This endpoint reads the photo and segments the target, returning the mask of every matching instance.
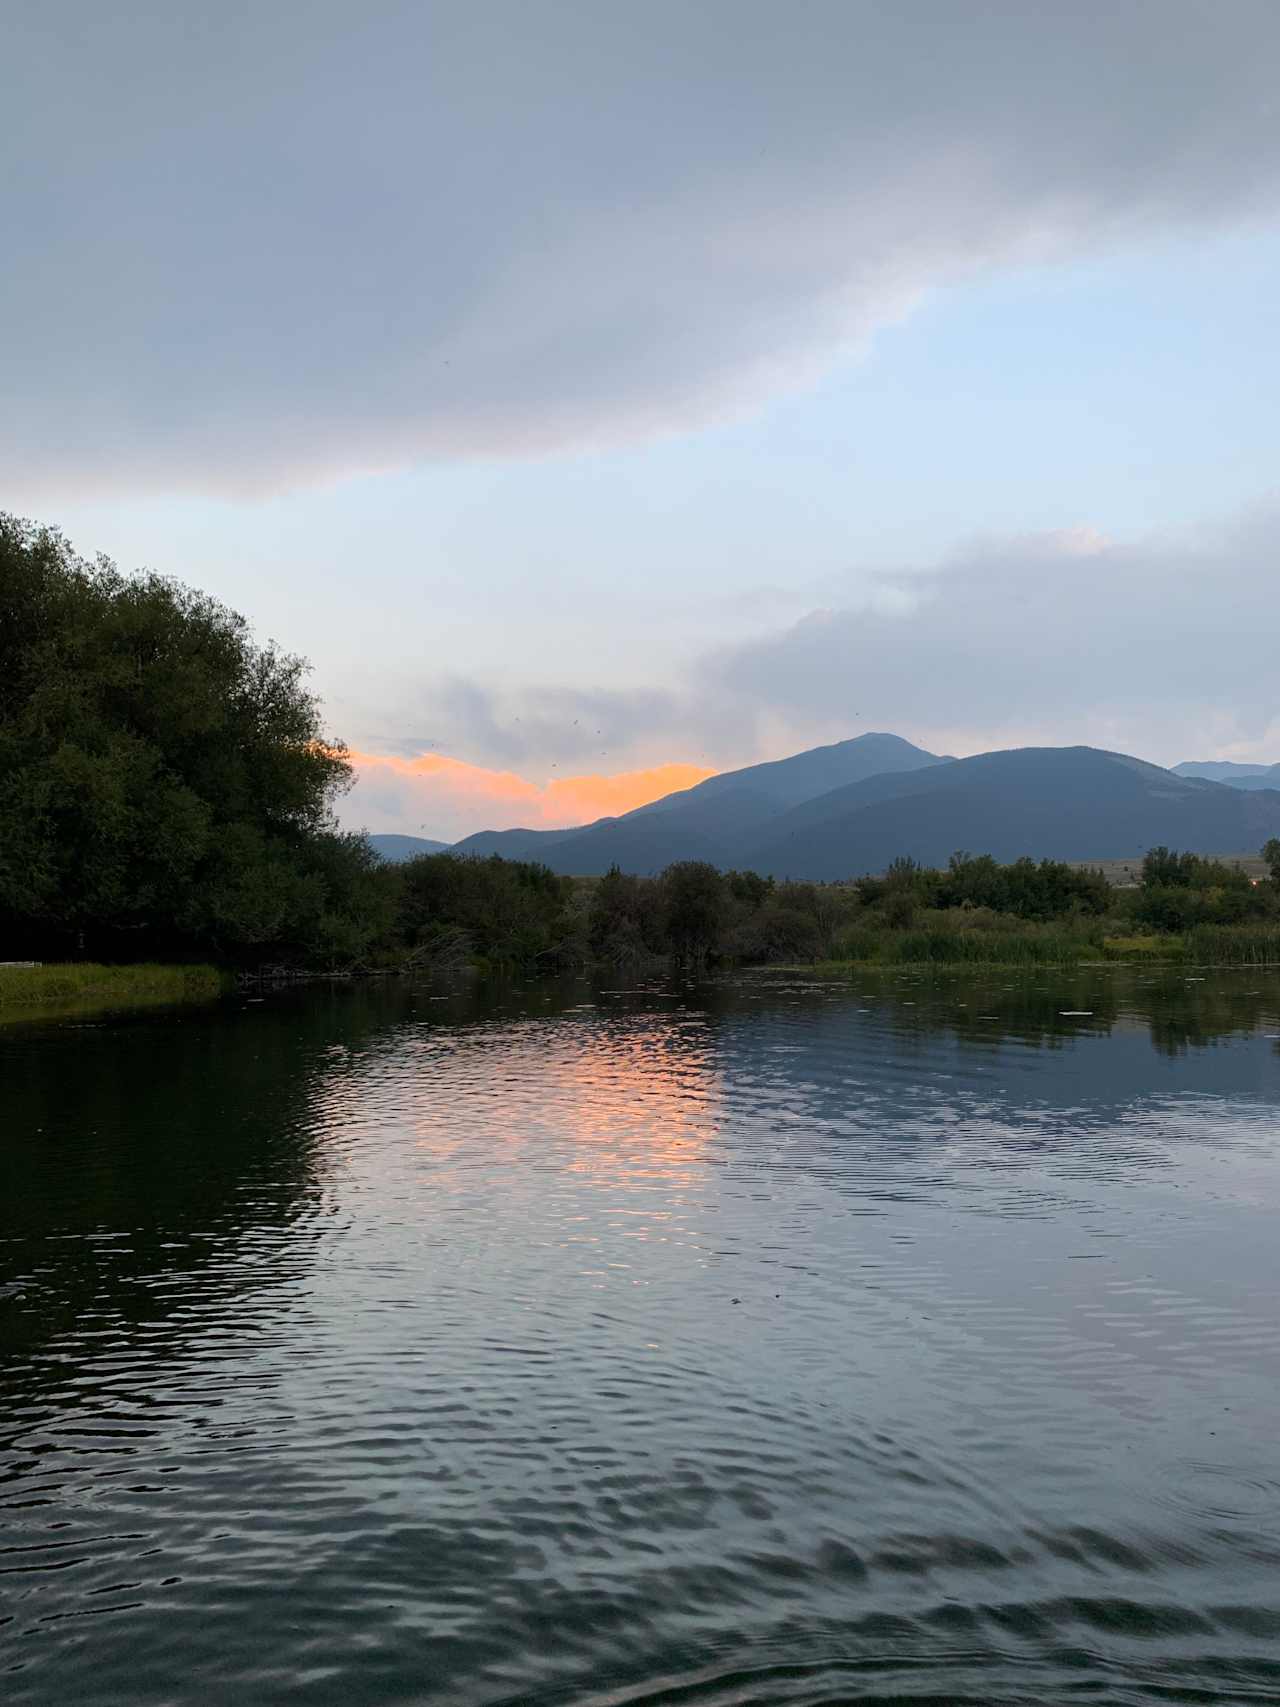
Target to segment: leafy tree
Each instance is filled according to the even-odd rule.
[[[728,952],[736,959],[749,964],[815,960],[822,951],[823,939],[818,922],[810,910],[790,903],[776,895],[735,926],[726,939]]]
[[[379,928],[372,858],[331,824],[332,803],[351,777],[344,750],[327,737],[301,659],[254,643],[243,619],[209,597],[153,573],[127,577],[105,558],[88,564],[57,533],[0,514],[0,927],[11,942],[140,958],[188,949],[237,954],[283,945],[303,954],[359,953]]]
[[[684,861],[668,866],[661,879],[670,950],[679,959],[700,964],[717,948],[721,932],[727,918],[728,891],[724,880],[714,865],[699,861]]]
[[[666,949],[666,929],[660,885],[654,881],[623,873],[615,864],[596,886],[592,895],[587,927],[589,947],[595,958],[618,966],[661,955]]]
[[[731,898],[752,910],[759,908],[774,891],[775,881],[773,877],[764,877],[753,871],[730,870],[725,875],[725,881]]]
[[[921,874],[921,867],[915,859],[909,856],[901,855],[893,860],[887,869],[885,876],[885,882],[889,890],[914,892]]]
[[[449,854],[423,856],[390,869],[396,892],[395,946],[411,953],[422,951],[427,959],[445,945],[453,955],[460,947],[495,964],[551,968],[572,957],[571,934],[567,906],[572,881],[557,876],[540,863],[508,861],[494,855],[485,859]]]
[[[1273,885],[1280,890],[1280,838],[1273,837],[1268,840],[1261,851],[1261,856],[1268,864]]]
[[[976,857],[959,852],[952,856],[947,872],[939,877],[933,897],[936,907],[982,907],[1027,920],[1047,921],[1075,914],[1099,916],[1107,912],[1113,899],[1110,887],[1101,872],[1079,870],[1063,862],[1048,860],[1037,862],[1025,857],[1005,866],[986,855]]]
[[[1141,879],[1143,887],[1178,886],[1189,888],[1204,888],[1211,882],[1214,870],[1227,870],[1190,852],[1172,851],[1163,845],[1150,849],[1144,858]]]
[[[1184,930],[1200,924],[1238,924],[1274,916],[1277,899],[1273,888],[1257,887],[1243,870],[1214,859],[1161,847],[1150,850],[1144,861],[1141,889],[1134,905],[1134,917],[1160,930]]]

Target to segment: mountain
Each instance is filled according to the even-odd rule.
[[[908,773],[879,775],[806,801],[770,824],[761,838],[740,850],[735,863],[778,876],[830,880],[881,870],[902,854],[930,866],[944,865],[953,851],[965,849],[1007,861],[1023,856],[1086,860],[1137,854],[1160,843],[1205,854],[1238,853],[1280,833],[1280,791],[1248,793],[1209,780],[1183,777],[1132,757],[1086,747],[1017,749],[980,755]]]
[[[1224,761],[1207,761],[1203,762],[1185,762],[1173,767],[1174,775],[1211,780],[1244,790],[1273,789],[1280,790],[1280,763],[1269,765],[1240,764]]]
[[[385,861],[397,863],[422,856],[447,851],[451,845],[439,841],[392,833],[369,835],[368,840]]]
[[[453,851],[478,857],[485,857],[496,854],[506,859],[542,861],[549,864],[549,851],[563,840],[581,833],[578,828],[547,830],[515,828],[509,830],[476,832],[455,844]]]
[[[575,875],[601,874],[615,863],[627,871],[648,874],[682,859],[703,859],[722,866],[741,864],[741,849],[762,837],[771,823],[789,810],[815,797],[888,771],[901,772],[939,766],[948,762],[892,734],[870,734],[719,775],[618,817],[605,818],[577,829],[548,831],[522,829],[478,833],[457,843],[457,852],[541,860],[558,872]]]
[[[1280,766],[1182,765],[1173,772],[1121,754],[1086,747],[1013,749],[960,760],[943,759],[891,734],[876,733],[721,774],[627,813],[572,829],[484,831],[466,838],[448,851],[542,861],[561,874],[598,875],[615,863],[625,870],[649,875],[681,859],[703,859],[719,866],[755,869],[775,876],[831,880],[882,870],[900,854],[937,867],[961,848],[1009,860],[1024,856],[1082,860],[1135,856],[1158,844],[1205,853],[1239,854],[1280,833],[1280,785]],[[369,838],[385,859],[396,861],[445,850],[447,844],[399,834]]]
[[[886,772],[905,772],[949,761],[926,751],[893,734],[872,732],[840,742],[812,749],[780,760],[769,761],[713,776],[696,785],[637,809],[630,817],[666,812],[682,804],[721,802],[725,796],[745,791],[767,799],[775,809],[785,809],[844,785]]]

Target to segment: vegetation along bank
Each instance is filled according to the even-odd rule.
[[[0,515],[0,959],[46,963],[0,975],[0,1010],[91,994],[205,991],[220,969],[303,968],[341,972],[389,972],[468,965],[554,971],[595,966],[627,968],[670,959],[692,967],[834,962],[1033,965],[1099,958],[1193,959],[1233,965],[1280,962],[1280,839],[1263,849],[1268,876],[1258,881],[1226,862],[1154,847],[1133,887],[1112,886],[1101,872],[1054,860],[1003,862],[959,852],[939,871],[899,858],[882,874],[841,882],[792,882],[683,859],[656,875],[559,876],[537,861],[441,852],[393,865],[335,822],[335,804],[352,778],[344,747],[326,729],[300,659],[254,642],[243,619],[208,597],[157,575],[125,576],[107,561],[84,562],[57,532]]]

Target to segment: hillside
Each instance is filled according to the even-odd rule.
[[[574,875],[599,875],[616,863],[627,871],[650,874],[677,860],[703,859],[725,867],[741,862],[741,849],[758,840],[781,814],[813,798],[889,771],[904,772],[942,765],[945,761],[892,734],[871,733],[792,756],[720,774],[619,817],[602,819],[578,829],[551,831],[521,829],[478,833],[456,844],[458,852],[542,860],[558,872]]]
[[[450,845],[440,841],[393,833],[381,833],[368,836],[369,843],[382,858],[393,864],[426,855],[447,851]]]
[[[1238,764],[1226,761],[1205,761],[1201,762],[1185,762],[1173,767],[1174,774],[1185,777],[1210,780],[1243,790],[1273,789],[1280,790],[1280,763],[1269,765]]]
[[[738,863],[774,875],[830,880],[881,870],[901,854],[928,865],[943,865],[956,849],[990,853],[1003,862],[1026,856],[1085,861],[1162,844],[1215,855],[1255,847],[1280,831],[1280,792],[1246,792],[1206,780],[1183,777],[1133,758],[1088,747],[1021,749],[986,754],[906,775],[876,777],[804,803],[776,821],[759,841],[742,850]]]

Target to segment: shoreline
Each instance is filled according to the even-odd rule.
[[[0,1026],[19,1021],[39,1021],[83,1013],[209,1001],[227,992],[228,976],[211,964],[167,965],[153,963],[113,966],[89,963],[0,966]]]

